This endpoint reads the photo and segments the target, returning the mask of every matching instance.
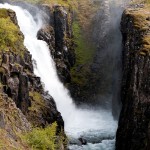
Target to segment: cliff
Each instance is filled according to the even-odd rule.
[[[130,8],[124,11],[122,18],[121,27],[123,38],[123,75],[121,92],[122,104],[122,108],[120,116],[116,139],[116,150],[150,150],[150,9],[148,6],[140,5],[135,5]]]
[[[39,77],[36,77],[33,72],[32,57],[28,50],[24,47],[23,42],[24,38],[22,33],[20,31],[19,27],[17,23],[17,19],[15,14],[12,10],[0,9],[0,70],[0,126],[0,130],[2,137],[0,140],[0,144],[2,143],[2,147],[10,149],[27,149],[30,147],[22,141],[19,135],[28,132],[32,130],[31,126],[32,127],[46,127],[51,124],[55,122],[57,123],[57,132],[64,128],[64,123],[60,113],[57,110],[56,105],[52,97],[46,92],[44,90]]]
[[[0,132],[1,136],[0,141],[0,149],[6,149],[11,150],[15,148],[18,149],[29,149],[29,147],[26,143],[22,141],[19,135],[23,134],[23,133],[31,131],[31,125],[24,115],[23,114],[20,109],[17,108],[16,105],[13,100],[9,98],[6,94],[2,94],[1,92],[0,97]]]
[[[50,15],[50,20],[45,22],[45,24],[42,29],[38,33],[38,39],[46,41],[49,46],[49,48],[55,62],[59,78],[69,90],[71,95],[76,103],[84,103],[88,102],[87,98],[93,97],[90,95],[94,93],[89,83],[91,79],[94,80],[93,74],[91,74],[90,66],[93,60],[94,56],[95,47],[93,45],[91,37],[91,22],[93,14],[94,14],[94,10],[91,10],[96,6],[92,2],[88,2],[84,1],[78,2],[66,2],[66,5],[59,4],[59,0],[57,5],[40,5],[39,8],[45,12],[49,17]],[[89,12],[85,11],[89,8]],[[72,5],[75,3],[75,6]]]
[[[48,21],[47,19],[41,30],[40,29],[37,35],[38,39],[43,40],[49,45],[49,48],[55,62],[57,70],[58,75],[60,79],[63,83],[69,83],[71,80],[70,68],[74,65],[75,61],[74,44],[73,40],[72,25],[72,19],[73,19],[72,15],[73,15],[71,10],[69,8],[58,5],[55,6],[55,5],[51,7],[47,5],[40,5],[39,8],[43,11],[49,16],[50,16],[50,20]]]

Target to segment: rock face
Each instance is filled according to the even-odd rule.
[[[70,73],[70,67],[74,65],[75,62],[74,45],[72,38],[72,12],[68,9],[61,6],[53,6],[51,9],[50,7],[46,5],[43,5],[38,7],[51,17],[49,21],[50,22],[45,22],[45,24],[41,30],[40,29],[37,36],[39,40],[44,40],[49,46],[50,51],[56,64],[57,72],[60,79],[63,83],[67,83],[70,82],[71,78]]]
[[[8,46],[3,49],[0,46],[0,81],[1,93],[5,93],[6,94],[14,101],[16,105],[23,113],[31,124],[35,126],[43,126],[43,128],[46,124],[50,124],[56,121],[59,129],[64,127],[64,123],[60,113],[57,111],[55,103],[52,97],[46,92],[44,90],[41,83],[40,78],[35,76],[33,72],[32,58],[30,54],[27,50],[23,45],[23,36],[19,29],[18,25],[17,28],[18,32],[17,36],[19,43],[14,49],[12,47]],[[17,21],[16,16],[14,11],[1,9],[1,14],[5,14],[5,17],[4,15],[0,16],[0,20],[5,21],[1,18],[10,18],[10,26],[13,24],[17,25]]]
[[[22,113],[18,107],[17,109],[15,102],[11,99],[5,94],[0,94],[0,131],[1,137],[0,141],[1,145],[1,149],[12,149],[12,147],[18,149],[26,149],[28,150],[29,148],[27,145],[22,142],[18,135],[19,134],[25,133],[31,130],[31,126],[27,119],[26,118]]]
[[[119,125],[117,133],[116,142],[116,150],[150,150],[150,21],[149,16],[150,18],[150,12],[149,8],[143,8],[133,8],[135,9],[130,8],[126,10],[123,14],[121,25],[121,28],[123,36],[123,76],[121,94],[123,107],[121,113],[119,121]]]

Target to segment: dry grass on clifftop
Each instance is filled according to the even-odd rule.
[[[127,14],[131,16],[133,20],[133,25],[136,30],[140,33],[140,41],[139,41],[141,46],[140,50],[140,54],[144,56],[149,55],[150,55],[150,7],[149,2],[148,4],[144,4],[143,7],[131,8],[130,7],[127,11]]]

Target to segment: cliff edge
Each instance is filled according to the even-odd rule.
[[[57,123],[55,137],[61,130],[63,134],[64,123],[60,113],[57,110],[56,105],[52,97],[48,93],[44,91],[42,84],[39,77],[35,76],[33,72],[32,57],[28,50],[23,46],[24,37],[19,28],[17,21],[16,15],[14,11],[5,9],[0,9],[0,132],[2,137],[0,140],[0,149],[6,149],[4,148],[11,149],[31,149],[31,147],[24,141],[20,135],[25,134],[32,131],[32,129],[38,127],[38,131],[43,129],[55,122]],[[54,141],[58,144],[59,142]]]
[[[122,101],[123,107],[122,105],[122,110],[120,115],[119,124],[117,132],[116,143],[116,150],[150,150],[150,7],[142,5],[136,5],[136,6],[129,8],[125,10],[122,17],[121,28],[122,33],[123,37],[123,74],[121,94]]]

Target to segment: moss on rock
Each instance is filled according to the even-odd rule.
[[[19,55],[23,56],[24,54],[25,48],[23,44],[23,36],[21,32],[20,31],[19,27],[15,25],[11,18],[9,17],[9,13],[7,13],[11,10],[4,9],[0,9],[0,52],[12,52]]]
[[[91,63],[93,60],[95,49],[95,47],[87,40],[86,39],[85,34],[84,34],[80,25],[78,21],[74,21],[73,24],[73,33],[74,37],[73,39],[76,46],[75,47],[76,62],[74,66],[74,67],[71,68],[71,72],[72,82],[80,85],[83,86],[88,83],[88,75],[90,74],[90,70],[89,67]],[[86,79],[85,77],[86,75]]]
[[[30,131],[31,127],[30,124],[22,113],[16,106],[12,99],[8,98],[8,96],[1,93],[0,94],[0,136],[1,134],[0,143],[0,149],[15,150],[21,149],[22,150],[28,150],[29,148],[27,144],[23,142],[19,136],[21,134]]]

